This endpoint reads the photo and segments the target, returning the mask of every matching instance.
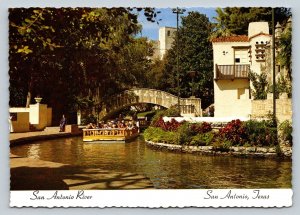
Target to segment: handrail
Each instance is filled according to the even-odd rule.
[[[128,129],[130,128],[100,128],[96,129],[82,129],[83,131],[83,136],[84,140],[86,137],[98,137],[103,136],[120,137],[126,137],[131,136],[138,133],[138,129],[136,128]]]

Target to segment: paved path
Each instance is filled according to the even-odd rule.
[[[22,144],[39,140],[50,139],[60,138],[74,136],[80,135],[81,133],[80,131],[76,133],[66,132],[59,132],[59,127],[48,127],[43,131],[26,132],[22,133],[10,133],[10,144],[13,145]]]
[[[66,132],[59,132],[59,127],[51,127],[49,130],[49,128],[44,130],[44,131],[25,132],[23,133],[10,133],[10,140],[13,140],[21,138],[31,137],[38,136],[50,135],[57,134],[62,134]]]
[[[94,168],[86,168],[79,166],[68,165],[60,163],[46,161],[24,157],[21,157],[10,153],[11,181],[11,190],[67,190],[72,189],[77,190],[100,189],[149,189],[153,188],[153,185],[149,179],[144,176],[133,173],[121,172],[115,172]],[[52,128],[45,131],[21,133],[14,133],[10,134],[10,142],[16,144],[23,144],[33,140],[61,137],[67,135],[71,135],[71,133],[58,132],[59,129]]]

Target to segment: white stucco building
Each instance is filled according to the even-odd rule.
[[[251,113],[251,84],[248,75],[250,70],[259,74],[260,74],[268,62],[266,62],[266,58],[268,51],[270,54],[270,46],[272,43],[272,37],[269,33],[269,27],[267,22],[253,22],[249,24],[248,35],[243,35],[223,37],[216,38],[212,40],[213,49],[214,71],[214,85],[215,117],[229,117],[233,116],[238,117],[249,117]]]

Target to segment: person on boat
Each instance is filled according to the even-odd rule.
[[[99,128],[103,128],[104,126],[104,121],[100,121],[99,124]]]
[[[62,118],[60,121],[60,128],[59,132],[64,132],[65,131],[66,119],[64,114],[63,113]]]
[[[123,117],[122,114],[119,114],[118,120],[119,122],[123,121]]]
[[[123,120],[118,123],[118,128],[125,128],[125,121]]]
[[[93,123],[89,123],[86,127],[88,129],[95,129],[96,127]]]

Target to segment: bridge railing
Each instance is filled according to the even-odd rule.
[[[160,90],[145,88],[133,88],[133,89],[125,91],[122,93],[112,97],[107,103],[106,108],[107,113],[104,118],[126,106],[134,105],[141,103],[147,103],[156,104],[164,107],[169,108],[177,103],[178,97],[166,92]],[[182,104],[181,113],[186,114],[194,114],[200,116],[202,115],[201,108],[201,100],[198,98],[180,98],[180,104]]]
[[[180,105],[181,114],[194,114],[195,112],[195,105]]]

